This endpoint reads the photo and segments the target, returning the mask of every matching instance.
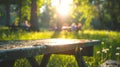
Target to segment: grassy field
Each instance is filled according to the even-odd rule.
[[[94,47],[94,56],[90,57],[85,56],[84,58],[88,66],[89,67],[100,67],[98,66],[106,60],[109,59],[116,60],[120,61],[120,32],[107,31],[101,30],[103,31],[95,30],[86,30],[82,32],[80,30],[78,33],[74,32],[63,32],[65,31],[59,32],[49,31],[33,32],[19,31],[15,32],[7,31],[0,31],[0,40],[31,40],[35,39],[52,38],[69,38],[86,39],[94,39],[101,40],[101,45],[98,45]],[[75,56],[69,55],[70,56],[66,55],[52,55],[52,57],[51,57],[47,67],[78,67],[77,63],[74,57]],[[27,60],[24,58],[22,59],[20,59],[16,61],[15,66],[16,67],[31,67]],[[38,63],[40,63],[42,55],[38,56],[36,56],[36,61],[37,59]]]

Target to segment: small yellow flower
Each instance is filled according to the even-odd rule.
[[[100,54],[100,51],[97,51],[97,54]]]

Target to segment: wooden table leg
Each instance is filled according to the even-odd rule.
[[[30,63],[32,67],[39,67],[39,65],[35,59],[34,57],[28,57],[27,59]]]
[[[7,61],[0,62],[0,67],[14,67],[15,60],[5,60]]]
[[[81,56],[80,49],[77,49],[75,52],[75,58],[77,61],[79,67],[87,67],[82,55]]]
[[[46,67],[50,58],[51,54],[45,54],[43,57],[42,61],[41,62],[40,67]]]

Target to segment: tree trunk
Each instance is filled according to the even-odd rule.
[[[39,31],[38,19],[37,14],[37,6],[36,1],[38,0],[32,0],[31,9],[31,19],[30,17],[31,29],[33,31]]]
[[[98,12],[98,18],[101,24],[101,28],[99,29],[105,29],[105,24],[103,20],[101,11],[100,6],[100,1],[98,0],[96,2],[96,4]]]
[[[19,0],[18,6],[19,10],[19,15],[18,13],[19,17],[19,26],[21,22],[21,16],[22,16],[21,12],[22,0]]]
[[[9,26],[10,24],[10,5],[9,0],[6,4],[6,26]]]

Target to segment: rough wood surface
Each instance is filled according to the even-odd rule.
[[[100,41],[96,40],[87,40],[71,39],[42,39],[38,40],[21,40],[23,41],[19,40],[16,40],[12,41],[14,40],[8,41],[0,41],[0,61],[6,60],[17,59],[25,57],[29,57],[34,56],[41,54],[56,53],[63,52],[75,49],[77,47],[84,47],[91,46],[95,45],[100,44]]]
[[[51,47],[49,46],[56,46],[69,45],[79,44],[80,48],[82,46],[92,46],[96,44],[99,44],[100,41],[98,40],[85,40],[81,39],[83,40],[73,39],[41,39],[39,40],[14,40],[4,41],[0,41],[0,50],[13,49],[26,48],[36,46],[42,46],[40,45],[44,46],[43,45]]]

